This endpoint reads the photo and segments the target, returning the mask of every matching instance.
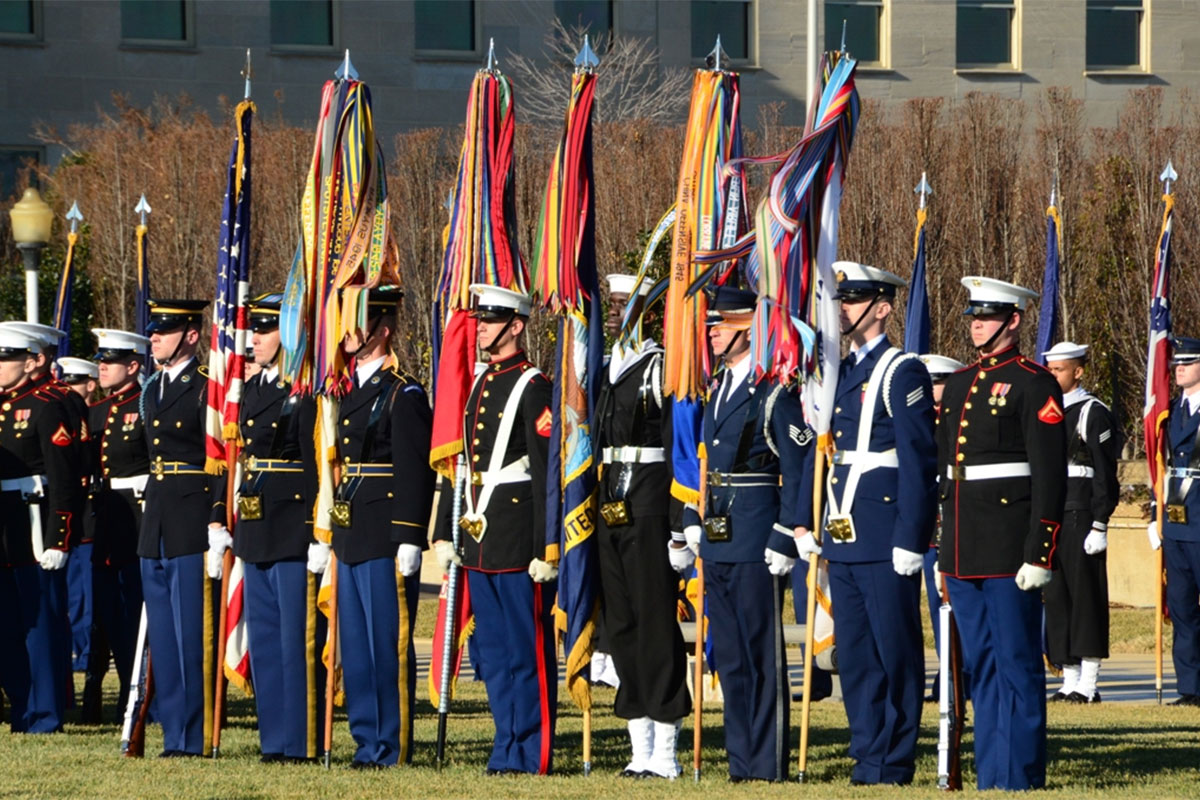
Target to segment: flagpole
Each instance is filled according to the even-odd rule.
[[[1163,646],[1164,594],[1165,580],[1163,542],[1167,494],[1166,471],[1169,455],[1164,437],[1159,437],[1157,454],[1158,476],[1157,496],[1158,508],[1156,523],[1159,546],[1155,553],[1155,683],[1157,703],[1161,705],[1163,692],[1163,665],[1164,659]],[[1164,183],[1163,195],[1165,206],[1163,228],[1165,233],[1172,205],[1171,183],[1179,177],[1170,159],[1158,179]],[[1169,265],[1169,243],[1167,254],[1162,251],[1162,235],[1160,232],[1159,251],[1156,255],[1156,261],[1161,260],[1160,269],[1167,270]],[[1154,423],[1161,426],[1160,422]]]
[[[705,594],[704,564],[703,559],[696,557],[695,564],[697,575],[697,599],[694,610],[696,618],[695,627],[693,690],[694,716],[693,745],[693,760],[694,782],[700,782],[702,767],[702,744],[703,676],[704,643],[706,636]],[[699,489],[700,501],[698,505],[702,520],[707,506],[707,456],[700,458],[699,481]]]
[[[338,560],[336,554],[331,551],[329,561],[326,569],[330,571],[330,595],[327,640],[329,651],[329,663],[327,667],[324,706],[323,755],[324,765],[327,770],[331,768],[332,748],[332,735],[338,652],[338,638],[339,634],[338,617]]]
[[[811,553],[806,581],[807,591],[805,610],[805,641],[803,655],[804,674],[802,696],[797,782],[803,783],[806,775],[812,693],[813,656],[817,581],[817,574],[819,567],[819,554]],[[813,527],[811,532],[815,540],[820,543],[820,531],[823,514],[823,497],[824,475],[826,468],[826,455],[819,451],[815,455],[815,470],[813,488]]]
[[[806,72],[806,114],[808,118],[812,117],[819,95],[819,91],[817,87],[818,75],[817,4],[816,0],[808,0],[806,20],[806,50],[805,54]]]

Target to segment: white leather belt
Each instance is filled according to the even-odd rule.
[[[32,475],[18,478],[0,480],[0,491],[21,491],[24,500],[28,503],[28,512],[30,523],[32,548],[35,559],[40,559],[44,551],[44,542],[41,515],[41,500],[44,496],[44,488],[46,484],[46,475]]]
[[[146,474],[134,476],[109,478],[109,487],[113,490],[132,490],[138,496],[144,494],[149,475]]]
[[[707,474],[707,486],[712,487],[760,487],[765,486],[778,487],[780,483],[779,476],[771,473],[725,473],[713,471]]]
[[[878,468],[899,468],[897,451],[893,448],[886,451],[880,452],[857,450],[839,450],[833,454],[833,465],[848,465],[861,464],[864,472]]]
[[[1168,477],[1181,479],[1192,478],[1200,478],[1200,469],[1177,467],[1170,467],[1165,471]]]
[[[6,479],[0,480],[0,491],[21,491],[27,495],[38,494],[42,494],[42,488],[45,484],[45,476],[25,476],[25,477]]]
[[[526,455],[498,470],[470,473],[470,481],[472,485],[484,487],[523,482],[531,480],[529,472],[530,458]]]
[[[1032,476],[1029,462],[1009,462],[996,464],[965,466],[960,465],[947,467],[946,477],[951,480],[960,481],[969,481]]]
[[[1094,468],[1090,466],[1078,465],[1068,465],[1067,470],[1067,474],[1069,478],[1093,478],[1095,474]]]
[[[662,463],[665,459],[665,449],[660,447],[647,447],[623,446],[621,447],[606,447],[602,449],[602,463],[606,464],[619,463]]]

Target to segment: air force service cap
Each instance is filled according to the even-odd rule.
[[[748,329],[752,322],[758,296],[753,291],[727,286],[708,286],[705,290],[708,297],[707,317],[706,322],[708,326],[721,326]]]
[[[1191,364],[1200,362],[1200,339],[1187,337],[1175,337],[1172,341],[1172,353],[1171,364],[1176,365]]]

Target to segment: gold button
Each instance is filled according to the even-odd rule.
[[[1007,505],[1009,501],[1008,500],[1008,499],[1004,497],[1000,498],[1000,503],[1003,505]]]
[[[271,425],[272,428],[276,428],[277,426],[277,422],[272,422]]]
[[[482,391],[482,396],[486,398],[490,396],[490,392],[487,390]]]
[[[248,419],[246,423],[247,425],[252,427],[254,424],[254,419]]]
[[[991,408],[991,413],[992,415],[996,415],[998,414],[997,410],[993,408],[992,410]]]
[[[479,407],[478,412],[480,414],[486,413],[486,408],[482,407]]]
[[[1,414],[0,415],[0,421],[4,421],[6,419],[5,415]]]
[[[480,444],[480,440],[478,438],[474,438],[472,443],[474,444],[472,445],[478,445]]]
[[[973,394],[977,393],[979,388],[978,386],[971,386],[969,391]]]
[[[972,409],[972,404],[971,402],[967,402],[964,404],[964,408],[968,410]]]
[[[182,421],[176,421],[176,423],[175,424],[177,429],[182,427]]]
[[[834,408],[835,413],[841,413],[842,410],[840,406]]]
[[[153,426],[156,427],[158,427],[160,425],[160,421],[157,419],[156,418],[153,422]]]
[[[985,379],[986,377],[986,373],[985,371],[981,369],[978,374],[977,377],[980,379]]]
[[[883,499],[884,503],[892,501],[891,500],[890,496],[884,496]]]
[[[964,419],[960,421],[960,426],[964,428],[969,426],[969,424],[968,420]]]
[[[516,497],[512,497],[511,500],[512,503],[515,504],[519,503],[519,499]]]
[[[388,491],[387,496],[389,498],[394,498],[394,496],[393,492]]]
[[[486,382],[491,382],[493,381],[495,376],[493,375],[489,375],[486,380],[488,381]]]
[[[345,444],[349,444],[350,443],[350,439],[347,437],[346,436],[343,440],[343,441]]]
[[[154,438],[153,440],[153,444],[156,445],[157,445],[160,443],[160,439],[158,438]]]
[[[295,500],[301,500],[303,499],[301,494],[295,494],[294,497]]]
[[[347,426],[351,423],[349,419],[343,419],[342,424],[344,425],[342,426]]]
[[[472,461],[474,462],[478,462],[480,458],[479,455],[473,455],[472,457]]]
[[[477,423],[477,426],[476,426],[478,430],[481,430],[485,428],[485,425],[482,423]]]
[[[831,483],[835,484],[838,483],[839,479],[836,477],[832,477],[831,479]]]
[[[107,455],[102,455],[102,461],[107,461],[108,457]]]
[[[1,408],[5,411],[11,410],[12,406],[13,405],[9,402],[5,402],[0,408]]]
[[[112,405],[109,412],[114,414],[117,413],[118,409],[118,405]]]
[[[963,453],[959,453],[957,454],[956,455],[956,460],[961,462],[965,459],[965,455]]]
[[[501,411],[502,412],[498,412],[497,416],[498,418],[502,418],[503,416],[503,412]]]
[[[839,430],[840,431],[836,431],[835,436],[835,438],[839,438],[842,436],[843,432]]]
[[[958,443],[962,444],[967,442],[967,438],[964,436],[959,436],[958,439]]]
[[[106,448],[108,446],[108,442],[107,441],[103,441],[102,444],[102,448]]]
[[[106,428],[104,431],[105,434],[111,434],[111,428]],[[0,417],[1,420],[3,418],[1,417]]]

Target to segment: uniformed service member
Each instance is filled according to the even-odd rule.
[[[357,747],[351,766],[358,769],[387,767],[411,761],[416,673],[413,627],[416,619],[422,551],[427,548],[426,534],[435,476],[428,463],[433,412],[422,386],[398,371],[390,342],[396,327],[396,309],[402,293],[391,286],[370,290],[366,329],[348,333],[341,344],[350,361],[351,389],[341,400],[337,425],[342,480],[335,493],[332,547],[338,561],[338,618],[349,727]],[[325,545],[315,545],[310,553],[310,568],[321,571],[329,553]]]
[[[935,535],[931,537],[929,548],[925,554],[923,565],[923,574],[931,627],[935,641],[935,648],[940,654],[941,644],[941,633],[939,621],[939,610],[942,600],[939,590],[940,578],[936,577],[937,553],[937,524],[935,519],[934,527]],[[941,402],[947,376],[967,366],[955,359],[936,354],[924,354],[919,357],[929,373],[933,395],[935,418],[940,418]],[[925,698],[926,702],[939,700],[939,669],[935,665],[930,691]]]
[[[246,381],[241,405],[242,475],[236,499],[237,521],[232,549],[244,566],[244,606],[262,762],[316,760],[325,684],[319,649],[325,640],[323,616],[316,611],[317,578],[306,569],[308,547],[313,541],[311,520],[317,481],[313,433],[316,421],[315,402],[291,393],[291,385],[280,377],[280,294],[268,294],[251,301],[248,310],[257,373]],[[213,522],[223,523],[227,507],[219,504]]]
[[[854,761],[851,784],[908,784],[913,780],[924,684],[924,657],[920,616],[920,573],[934,524],[936,455],[932,388],[928,373],[916,355],[904,353],[887,341],[886,328],[898,289],[907,283],[888,271],[849,261],[835,262],[841,329],[851,346],[840,367],[832,419],[835,452],[826,479],[826,510],[820,547],[806,525],[796,528],[797,548],[802,558],[815,551],[827,558],[843,698],[850,727],[850,754]],[[802,520],[811,520],[816,451],[809,453],[796,502]]]
[[[68,388],[90,403],[98,386],[98,366],[95,362],[80,358],[72,357],[61,357],[56,359],[55,363],[60,372],[60,380]]]
[[[663,349],[647,338],[627,350],[614,343],[606,371],[601,375],[593,438],[603,466],[599,485],[597,533],[604,628],[619,680],[614,709],[617,716],[627,721],[633,755],[622,776],[674,778],[682,771],[675,752],[679,726],[692,707],[686,683],[687,657],[677,618],[678,577],[673,568],[686,569],[694,559],[682,533],[682,504],[670,497],[671,475],[667,450],[672,441],[669,402],[665,403],[661,389]],[[619,333],[637,276],[612,274],[607,277],[611,294],[605,328],[612,337]],[[641,304],[651,285],[646,281],[633,303]]]
[[[1044,787],[1046,748],[1045,685],[1041,639],[1042,602],[1038,591],[1050,582],[1066,493],[1066,442],[1061,390],[1051,374],[1017,350],[1020,329],[1034,291],[996,279],[969,276],[961,279],[969,294],[970,333],[979,361],[947,378],[937,431],[942,529],[939,560],[958,627],[974,710],[975,759],[978,789],[1024,790]]]
[[[105,395],[89,407],[88,467],[90,471],[89,506],[84,525],[93,541],[91,561],[93,592],[94,634],[85,683],[83,709],[85,720],[99,722],[103,679],[108,670],[110,655],[117,671],[119,685],[118,710],[126,707],[143,601],[139,561],[136,552],[149,467],[148,451],[141,411],[141,379],[145,373],[149,339],[136,334],[112,329],[92,329],[97,340],[98,384]]]
[[[546,774],[551,772],[558,686],[553,618],[558,554],[546,545],[546,467],[551,424],[551,382],[526,358],[521,339],[531,310],[530,296],[489,285],[471,285],[479,351],[487,356],[487,366],[476,375],[464,412],[465,455],[468,471],[460,520],[451,521],[452,493],[449,486],[441,492],[435,536],[436,555],[444,572],[454,560],[463,565],[475,623],[474,639],[496,730],[485,775],[516,773]],[[455,553],[450,525],[457,521],[461,529],[461,552]]]
[[[205,751],[205,664],[213,659],[213,642],[204,638],[205,614],[213,614],[212,600],[220,591],[207,584],[205,550],[227,533],[223,528],[206,530],[218,482],[225,478],[205,474],[205,419],[207,408],[207,376],[196,360],[205,300],[149,300],[150,321],[147,327],[152,355],[159,368],[144,385],[140,401],[148,445],[149,469],[138,548],[147,618],[148,643],[153,654],[156,716],[162,725],[164,740],[161,757],[200,756]]]
[[[708,467],[704,520],[691,508],[685,509],[685,537],[698,544],[703,564],[710,633],[724,698],[724,729],[730,781],[786,781],[790,767],[788,713],[791,696],[787,678],[781,611],[783,584],[778,578],[790,574],[797,554],[792,532],[799,520],[795,506],[803,463],[813,437],[805,425],[799,399],[792,390],[754,374],[748,336],[756,299],[754,292],[720,286],[710,293],[708,325],[713,355],[723,365],[704,411],[702,444]]]
[[[13,732],[50,733],[62,730],[70,663],[70,634],[67,622],[65,569],[82,482],[69,415],[60,395],[32,379],[39,368],[41,341],[33,334],[0,325],[0,603],[7,610],[0,620],[0,680],[10,704],[10,724]]]
[[[1200,447],[1197,442],[1200,437],[1200,338],[1177,337],[1172,342],[1175,381],[1182,394],[1171,406],[1166,431],[1170,451],[1166,480],[1166,514],[1162,522],[1162,539],[1159,535],[1157,522],[1158,504],[1152,505],[1152,518],[1148,530],[1151,548],[1164,550],[1167,583],[1166,600],[1173,627],[1172,655],[1179,695],[1170,705],[1200,706],[1200,485],[1195,482],[1200,476]]]
[[[1063,394],[1064,422],[1067,438],[1068,474],[1064,521],[1056,550],[1055,577],[1044,590],[1047,655],[1050,662],[1063,668],[1063,684],[1050,700],[1078,703],[1100,703],[1097,681],[1101,660],[1109,656],[1109,613],[1106,551],[1108,522],[1120,499],[1117,471],[1121,434],[1109,409],[1081,386],[1088,355],[1088,346],[1063,341],[1044,353],[1048,370],[1054,375]]]

